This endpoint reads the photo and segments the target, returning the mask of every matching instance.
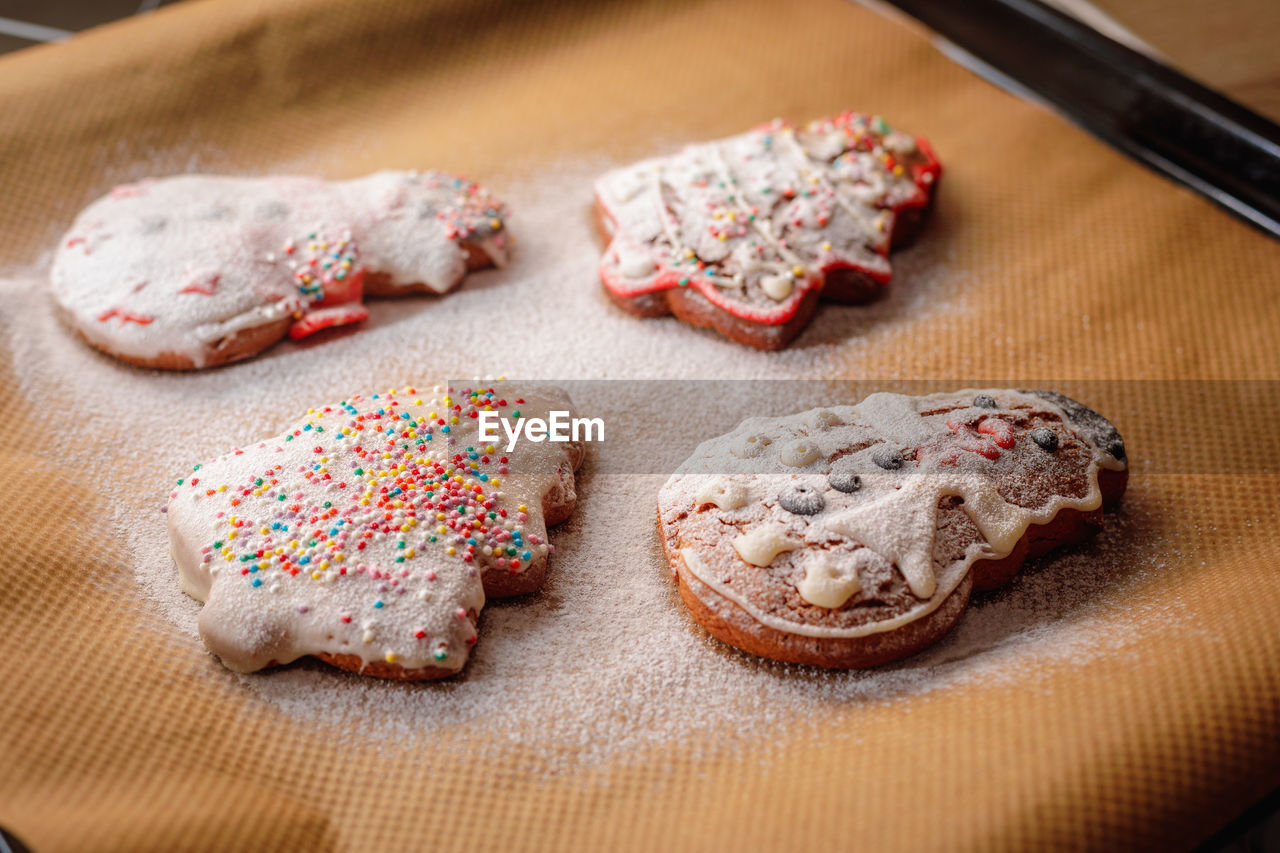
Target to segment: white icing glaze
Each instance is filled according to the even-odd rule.
[[[706,482],[695,498],[695,506],[702,506],[713,504],[724,510],[732,510],[744,506],[747,502],[748,495],[746,487],[742,484],[734,482],[726,478],[712,478]]]
[[[937,167],[909,135],[893,132],[879,118],[848,113],[797,129],[779,120],[739,136],[689,146],[676,155],[646,160],[606,174],[597,183],[597,195],[614,227],[614,245],[626,248],[606,253],[600,270],[607,285],[624,297],[673,286],[695,286],[717,306],[759,322],[781,322],[793,313],[802,296],[822,281],[820,269],[850,265],[886,282],[891,272],[886,256],[896,208],[924,205],[928,194],[899,160],[910,157],[931,162],[926,173]],[[636,253],[648,255],[652,264],[637,275]]]
[[[749,532],[736,537],[731,544],[744,561],[756,566],[763,567],[770,565],[779,553],[802,547],[803,543],[789,536],[785,527],[779,524],[764,524],[754,528]]]
[[[859,555],[867,553],[868,549],[855,551],[851,559],[843,563],[830,553],[820,551],[808,556],[804,561],[805,577],[796,585],[800,596],[809,603],[826,608],[838,608],[860,590],[859,566],[863,560],[858,559]]]
[[[330,309],[328,319],[339,323],[363,318],[359,287],[365,271],[387,274],[393,287],[423,284],[441,294],[456,285],[467,272],[463,239],[482,246],[499,266],[507,259],[502,207],[473,184],[442,174],[384,171],[356,180],[332,182],[300,177],[243,178],[193,175],[150,180],[117,188],[81,212],[55,254],[51,276],[54,296],[74,324],[93,344],[127,357],[151,358],[168,353],[188,357],[198,366],[205,362],[210,348],[237,331],[312,312],[321,297],[327,307],[346,306],[347,317]],[[316,244],[313,282],[303,283],[311,243]]]
[[[731,452],[735,455],[745,458],[756,456],[763,452],[765,448],[771,444],[771,439],[765,436],[749,435],[737,441]]]
[[[474,617],[484,605],[482,574],[487,570],[524,572],[544,563],[550,551],[542,514],[542,497],[561,486],[580,445],[524,441],[510,451],[481,442],[469,409],[490,406],[507,418],[515,407],[525,416],[546,417],[550,409],[571,410],[569,399],[555,388],[521,389],[497,381],[478,386],[495,392],[474,400],[461,390],[374,395],[316,408],[281,434],[249,448],[234,450],[201,465],[174,488],[167,509],[170,544],[183,590],[205,603],[198,622],[204,643],[232,670],[249,671],[319,653],[352,654],[366,662],[387,661],[412,669],[429,666],[455,671],[464,665],[475,637]]]
[[[808,414],[805,420],[806,424],[813,430],[819,430],[826,429],[840,423],[840,417],[835,413],[827,409],[815,409]]]
[[[920,598],[932,597],[937,587],[932,552],[938,500],[944,497],[957,495],[964,498],[963,507],[997,556],[1007,555],[1031,523],[1046,523],[1056,512],[1045,518],[1004,501],[991,481],[980,472],[965,470],[951,472],[932,469],[907,475],[899,487],[826,519],[825,526],[832,532],[863,543],[896,564],[914,595]],[[1095,488],[1090,499],[1073,502],[1072,508],[1088,511],[1101,505],[1101,493]]]
[[[621,246],[617,250],[618,266],[619,272],[625,277],[635,279],[644,278],[654,271],[656,267],[648,252],[639,251],[633,247]]]
[[[689,489],[712,473],[741,483],[754,495],[777,495],[783,485],[796,482],[792,473],[795,445],[802,441],[817,449],[817,459],[827,460],[806,472],[804,481],[824,494],[825,510],[803,518],[808,542],[848,540],[865,547],[854,552],[860,561],[884,558],[895,565],[919,603],[896,617],[847,628],[791,621],[756,607],[733,586],[723,583],[696,547],[686,544],[679,550],[690,573],[769,627],[799,635],[819,637],[855,637],[894,629],[931,613],[959,585],[975,560],[1007,557],[1031,524],[1046,524],[1065,508],[1088,512],[1102,505],[1097,473],[1102,469],[1123,470],[1127,464],[1098,445],[1087,429],[1073,426],[1061,406],[1037,396],[1005,389],[969,390],[918,397],[874,393],[858,405],[806,412],[777,419],[752,418],[727,435],[704,442],[668,481],[658,500],[663,515],[689,505]],[[1057,416],[1091,452],[1085,474],[1087,490],[1080,498],[1054,494],[1039,507],[1025,508],[1005,500],[996,488],[996,471],[1013,460],[1013,445],[1001,446],[997,428],[984,433],[975,428],[1016,404]],[[984,540],[968,546],[964,557],[934,570],[933,551],[939,499],[949,496],[963,497],[962,507]],[[782,550],[769,553],[761,544],[789,541],[800,547],[794,530],[771,519],[739,528],[731,544],[752,565],[769,566]],[[807,568],[800,595],[818,606],[838,607],[856,593],[856,569],[847,584],[849,595],[833,606],[837,590],[821,580],[832,572],[830,564],[810,563],[808,553],[799,560]],[[835,459],[860,474],[863,486],[850,494],[825,487],[826,475]],[[1035,447],[1025,436],[1019,462],[1049,470],[1055,455]],[[902,468],[887,471],[873,461],[877,450],[888,447],[907,450]],[[991,395],[1000,403],[999,411],[970,405],[978,395]],[[744,444],[758,449],[753,455],[740,452]],[[747,558],[740,543],[745,543],[755,560]],[[826,429],[812,431],[821,422]]]
[[[787,443],[779,450],[778,459],[782,464],[792,467],[803,467],[812,464],[822,455],[816,444],[807,438],[802,438]]]
[[[764,276],[760,279],[760,285],[765,294],[775,301],[781,301],[787,298],[794,290],[794,275],[788,274],[772,274]]]

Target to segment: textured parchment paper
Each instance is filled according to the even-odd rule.
[[[141,593],[114,505],[121,482],[161,498],[173,471],[140,469],[130,452],[70,463],[84,412],[64,389],[34,385],[20,358],[0,344],[0,823],[38,849],[534,849],[1026,849],[1190,846],[1280,781],[1280,530],[1276,516],[1280,359],[1280,249],[1199,198],[1138,167],[1042,109],[1015,100],[940,57],[919,34],[839,0],[592,3],[199,0],[0,60],[0,264],[35,270],[81,206],[117,181],[194,168],[222,172],[308,171],[341,178],[388,166],[455,169],[500,189],[738,131],[777,114],[799,120],[855,107],[930,138],[947,166],[935,219],[921,239],[954,275],[941,310],[920,302],[870,345],[852,340],[842,356],[838,320],[825,320],[826,374],[890,380],[1103,382],[1093,402],[1124,430],[1134,463],[1123,540],[1106,558],[1125,576],[1127,555],[1148,567],[1139,580],[1098,592],[1095,632],[1124,634],[1118,653],[1054,659],[1041,672],[939,688],[914,698],[807,705],[736,750],[694,749],[680,739],[576,770],[572,760],[553,773],[515,747],[486,747],[486,720],[379,742],[349,738],[261,699],[169,623]],[[554,346],[524,365],[488,364],[470,347],[423,371],[558,376]],[[580,293],[583,325],[610,311],[588,264],[561,284]],[[135,419],[103,427],[134,449],[164,413],[140,396]],[[720,343],[685,374],[714,379],[742,350]],[[663,573],[652,549],[618,555],[618,571]],[[566,222],[568,232],[587,228],[588,187]],[[231,441],[190,424],[202,453]],[[127,371],[82,348],[93,369]],[[654,320],[667,335],[700,334]],[[0,306],[1,311],[32,310],[30,299]],[[1150,571],[1153,542],[1168,556]],[[645,376],[647,351],[629,372]]]

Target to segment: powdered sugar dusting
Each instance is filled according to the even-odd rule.
[[[579,477],[579,506],[571,520],[550,532],[556,549],[544,590],[525,599],[487,605],[473,659],[461,677],[436,684],[406,685],[370,680],[309,662],[267,674],[237,676],[209,661],[208,674],[239,685],[250,703],[264,703],[318,726],[334,725],[334,736],[365,744],[391,731],[410,744],[448,726],[483,723],[496,749],[517,744],[536,753],[547,768],[604,759],[675,740],[711,751],[759,737],[830,706],[878,700],[912,700],[932,691],[973,683],[1033,682],[1050,667],[1123,651],[1148,619],[1170,619],[1129,606],[1125,592],[1175,558],[1143,502],[1140,482],[1094,544],[1035,564],[1007,591],[975,601],[955,632],[916,658],[872,672],[825,672],[757,660],[710,640],[680,605],[654,532],[654,502],[667,474],[704,438],[724,432],[750,414],[782,415],[831,402],[828,390],[803,382],[785,399],[745,395],[741,384],[565,382],[580,414],[604,417],[614,431],[590,451]],[[637,320],[611,305],[595,277],[600,248],[589,221],[591,179],[613,163],[556,168],[534,183],[490,188],[510,203],[514,253],[508,270],[475,273],[448,299],[418,298],[376,303],[364,328],[298,344],[286,343],[250,362],[204,373],[168,374],[135,370],[91,350],[58,322],[40,273],[0,280],[6,310],[0,321],[24,395],[52,416],[74,413],[84,426],[78,445],[59,448],[59,462],[92,464],[105,497],[116,507],[115,527],[131,549],[140,594],[155,607],[157,630],[194,641],[199,604],[179,590],[160,509],[172,480],[194,461],[274,433],[311,405],[410,382],[428,386],[449,376],[504,375],[552,380],[816,377],[856,371],[876,346],[945,310],[963,310],[959,295],[967,273],[925,234],[917,247],[895,256],[895,279],[885,299],[868,307],[823,306],[809,329],[786,352],[757,353],[670,319]]]
[[[51,270],[52,289],[67,317],[86,338],[109,351],[138,360],[176,354],[198,366],[220,361],[218,350],[235,334],[311,314],[289,326],[292,338],[366,316],[359,299],[365,270],[386,276],[392,289],[421,283],[442,294],[466,274],[466,254],[459,242],[464,239],[486,248],[484,253],[500,265],[506,257],[501,205],[475,185],[443,174],[383,171],[356,181],[332,182],[300,177],[234,178],[222,176],[180,176],[120,185],[82,211],[59,247]]]

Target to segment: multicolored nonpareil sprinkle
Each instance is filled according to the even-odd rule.
[[[206,496],[228,495],[222,534],[210,544],[203,561],[223,560],[240,566],[246,578],[271,571],[316,580],[333,580],[352,571],[379,578],[393,567],[367,565],[359,559],[372,537],[392,536],[399,551],[393,562],[401,565],[433,547],[466,563],[504,566],[514,573],[533,556],[526,546],[543,544],[535,533],[527,543],[522,525],[527,519],[525,507],[509,508],[496,495],[509,460],[492,445],[459,447],[450,430],[484,410],[503,412],[510,402],[487,391],[465,390],[425,415],[412,416],[395,394],[371,397],[378,407],[363,413],[355,406],[362,398],[311,412],[309,422],[285,436],[286,441],[311,441],[315,462],[288,473],[280,463],[263,468],[251,481],[204,486]],[[324,495],[310,498],[297,480],[322,488]],[[266,510],[269,520],[253,521]],[[201,488],[193,479],[187,487]]]

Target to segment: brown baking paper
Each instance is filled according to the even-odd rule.
[[[1194,844],[1280,782],[1280,530],[1276,516],[1280,358],[1280,254],[1275,243],[1041,109],[1010,97],[941,57],[921,34],[839,0],[643,3],[196,1],[0,59],[0,262],[19,269],[40,263],[81,206],[118,181],[189,169],[252,173],[303,170],[342,178],[386,167],[445,167],[501,187],[581,159],[619,162],[744,129],[775,115],[801,120],[852,108],[881,114],[932,141],[946,167],[936,214],[918,249],[950,269],[947,307],[898,322],[868,346],[853,340],[832,376],[959,383],[1037,379],[1082,391],[1125,432],[1134,466],[1120,534],[1110,536],[1117,575],[1160,548],[1159,570],[1099,593],[1090,613],[1100,637],[1124,633],[1117,653],[1055,659],[1040,672],[938,688],[906,700],[875,697],[813,708],[732,749],[718,749],[714,732],[551,772],[533,751],[488,745],[484,722],[382,741],[334,737],[332,728],[259,700],[141,594],[105,483],[125,483],[158,506],[173,472],[132,469],[108,452],[92,467],[61,458],[57,425],[74,422],[75,400],[21,383],[10,350],[0,348],[0,824],[39,851],[71,849],[571,849],[975,849],[1179,847]],[[589,266],[563,287],[582,289],[584,320],[608,307]],[[620,556],[620,570],[665,573],[654,549]],[[810,335],[836,337],[856,309],[832,309]],[[119,424],[121,441],[146,442],[147,399],[138,400],[138,425]],[[423,365],[428,373],[490,371],[460,352],[456,363]],[[196,435],[202,453],[229,444],[231,436]],[[580,219],[565,228],[588,228],[586,186]],[[523,371],[556,379],[554,363]]]

